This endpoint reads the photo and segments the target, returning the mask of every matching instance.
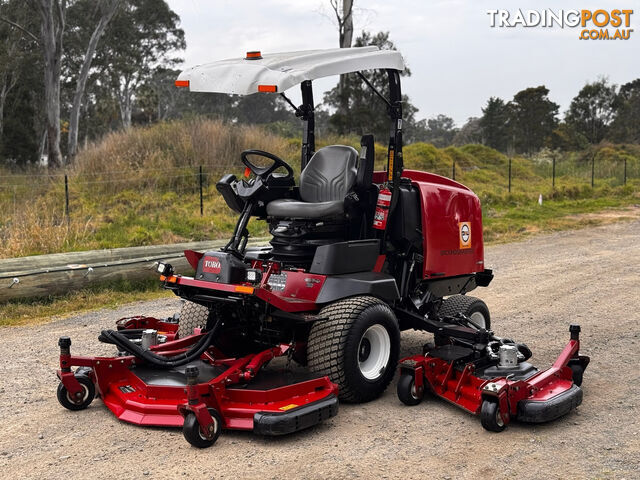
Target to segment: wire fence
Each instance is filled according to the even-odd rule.
[[[13,174],[0,176],[0,207],[3,217],[20,215],[24,208],[39,200],[42,208],[54,209],[56,218],[64,217],[68,220],[77,211],[88,211],[108,215],[110,209],[119,203],[125,206],[133,202],[132,197],[139,203],[151,198],[169,194],[168,201],[188,201],[193,207],[192,216],[216,215],[216,211],[209,210],[208,201],[218,196],[214,185],[225,172],[220,165],[201,165],[194,167],[183,167],[146,169],[133,173],[129,171],[102,171],[98,172]],[[553,156],[543,161],[533,162],[519,158],[510,158],[500,164],[483,167],[469,166],[453,161],[449,166],[438,165],[426,170],[462,182],[473,189],[487,187],[482,182],[491,182],[491,188],[497,192],[534,193],[542,188],[557,189],[566,186],[614,187],[627,185],[640,179],[640,159],[633,157],[603,161],[595,155],[590,159],[580,161],[561,159]],[[150,208],[157,208],[160,214],[164,206],[150,202]]]

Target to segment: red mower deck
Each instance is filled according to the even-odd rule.
[[[501,432],[513,418],[521,422],[538,423],[547,422],[563,416],[582,403],[583,392],[580,387],[583,373],[589,362],[589,357],[579,355],[579,325],[571,325],[571,339],[551,368],[541,371],[529,364],[508,361],[486,364],[486,355],[479,355],[469,348],[452,343],[427,349],[426,354],[408,357],[400,361],[401,376],[397,389],[398,398],[408,405],[417,405],[422,399],[425,391],[429,391],[441,398],[475,415],[480,415],[482,426],[487,430]]]
[[[61,348],[58,396],[61,404],[72,410],[85,409],[97,394],[119,419],[133,424],[151,426],[182,427],[188,441],[198,447],[208,446],[214,443],[222,429],[250,430],[263,435],[282,435],[312,426],[338,414],[337,387],[327,377],[306,373],[295,373],[263,368],[271,359],[288,354],[289,346],[283,345],[237,359],[223,358],[215,348],[208,348],[199,359],[177,368],[160,369],[146,365],[132,355],[111,357],[83,357],[70,355],[71,339],[63,337],[58,341]],[[177,355],[185,351],[203,337],[203,332],[150,347],[151,351],[163,355]],[[121,332],[141,325],[166,332],[176,331],[177,325],[146,317],[120,320]],[[71,367],[79,367],[74,374]]]

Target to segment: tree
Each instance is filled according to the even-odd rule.
[[[116,17],[111,22],[110,26],[105,32],[102,42],[102,46],[93,63],[100,69],[101,75],[106,81],[118,102],[122,127],[130,128],[136,90],[153,72],[156,67],[162,64],[168,67],[179,62],[179,59],[170,57],[171,53],[185,48],[184,32],[179,26],[179,17],[167,4],[165,0],[123,0],[121,8]]]
[[[120,0],[101,0],[97,5],[87,4],[87,2],[79,2],[79,6],[91,8],[99,12],[99,18],[88,41],[87,46],[82,59],[81,67],[76,79],[76,84],[70,113],[68,139],[68,155],[72,158],[75,156],[77,148],[79,120],[80,116],[80,111],[91,67],[98,44],[100,39],[104,33],[107,26],[116,13],[120,4]],[[83,13],[88,9],[83,7],[82,11]],[[93,18],[92,14],[89,18]]]
[[[558,123],[557,117],[559,106],[548,98],[549,91],[544,85],[525,89],[517,93],[509,104],[509,118],[512,128],[515,150],[529,154],[539,151]]]
[[[48,163],[50,167],[59,167],[62,163],[62,154],[60,150],[60,77],[63,48],[63,37],[67,4],[67,0],[28,0],[28,3],[40,18],[40,33],[39,37],[23,26],[3,15],[0,20],[19,30],[32,40],[36,42],[41,46],[44,63],[44,84],[47,140],[48,152]]]
[[[460,146],[470,144],[478,144],[482,143],[483,137],[483,132],[481,124],[481,119],[476,117],[470,117],[464,125],[458,130],[453,139],[453,145]]]
[[[614,117],[616,94],[616,85],[609,85],[606,77],[591,83],[587,83],[573,99],[565,116],[565,121],[579,133],[586,137],[590,143],[595,144],[603,140],[607,132],[607,129]]]
[[[586,137],[576,130],[572,125],[565,122],[561,122],[556,129],[553,130],[550,140],[550,147],[555,150],[571,151],[582,150],[588,147],[589,143]]]
[[[456,134],[457,130],[453,119],[443,114],[440,114],[435,117],[431,118],[426,121],[426,127],[423,140],[431,143],[438,148],[442,148],[451,145]]]
[[[506,152],[510,142],[509,123],[509,107],[503,100],[497,97],[490,97],[486,105],[482,110],[483,115],[479,122],[482,133],[483,143],[488,146],[502,152]]]
[[[640,143],[640,78],[622,85],[616,97],[615,103],[616,115],[610,127],[609,138],[614,141],[621,142]]]
[[[339,44],[340,48],[347,48],[351,47],[353,35],[353,0],[330,0],[330,4],[334,12],[338,24],[339,40]]]
[[[39,13],[41,21],[41,36],[40,41],[44,62],[44,87],[48,159],[48,167],[53,168],[61,166],[63,162],[62,154],[60,148],[61,132],[60,123],[60,97],[61,69],[63,50],[63,35],[65,27],[67,0],[28,0],[34,9]]]
[[[389,118],[387,112],[387,107],[357,74],[347,74],[343,89],[338,86],[325,93],[324,104],[334,111],[330,116],[329,123],[331,130],[340,134],[354,134],[361,135],[372,132],[377,138],[386,138],[389,134]],[[374,35],[364,31],[355,41],[354,46],[359,47],[370,45],[375,45],[382,49],[395,50],[395,46],[389,38],[389,32],[380,32]],[[388,99],[389,93],[388,78],[385,71],[376,70],[368,72],[364,72],[369,82]],[[415,121],[414,116],[417,110],[409,101],[407,96],[403,94],[403,123],[408,129]],[[408,76],[412,73],[407,67],[400,75]]]

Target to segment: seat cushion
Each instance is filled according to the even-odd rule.
[[[344,214],[344,200],[329,201],[313,203],[306,202],[289,199],[278,199],[267,203],[267,214],[274,217],[315,219],[339,216]]]

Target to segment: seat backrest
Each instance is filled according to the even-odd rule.
[[[312,157],[300,176],[300,197],[302,201],[314,203],[328,201],[343,200],[352,189],[356,181],[358,157],[358,153],[353,147],[337,145],[320,148]]]

